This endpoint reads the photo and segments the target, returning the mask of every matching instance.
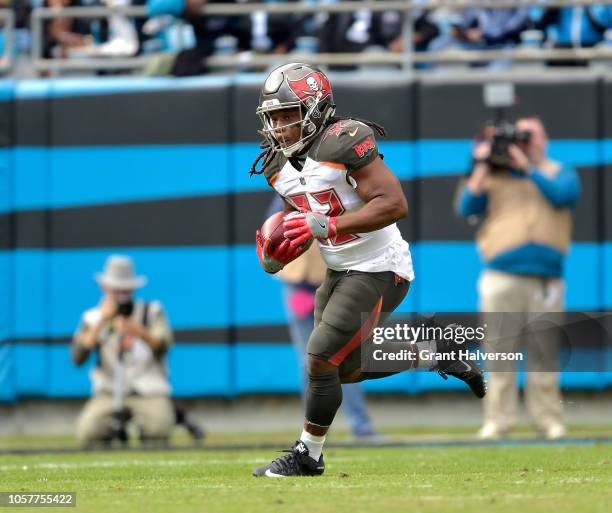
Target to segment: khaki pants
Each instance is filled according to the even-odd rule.
[[[481,275],[478,285],[480,301],[480,308],[486,323],[486,312],[525,312],[526,319],[529,312],[561,312],[564,308],[564,282],[560,279],[553,279],[515,275],[486,269]],[[518,390],[516,380],[516,368],[513,362],[498,362],[493,368],[497,371],[489,373],[488,392],[484,399],[484,423],[493,425],[500,432],[509,431],[516,422],[518,403]],[[543,431],[552,426],[562,424],[562,408],[559,384],[559,375],[557,371],[545,372],[530,371],[528,366],[525,391],[525,399],[528,412],[536,429]],[[557,354],[557,346],[553,344],[547,345],[527,343],[527,356],[528,362],[535,360],[552,362]],[[520,347],[522,340],[505,340],[503,350],[512,350]],[[489,336],[496,336],[489,331]]]
[[[168,396],[139,396],[133,395],[125,398],[125,406],[131,414],[131,422],[135,424],[142,434],[144,440],[166,440],[175,421],[174,409]],[[114,424],[113,417],[113,400],[111,394],[102,394],[94,396],[87,401],[77,421],[76,434],[81,443],[89,443],[107,440],[112,436]]]

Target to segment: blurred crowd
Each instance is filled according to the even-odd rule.
[[[248,3],[252,0],[127,0],[0,0],[0,7],[11,7],[16,11],[17,29],[25,32],[17,41],[17,46],[29,44],[27,30],[29,13],[33,7],[100,6],[116,6],[139,5],[147,7],[148,18],[133,19],[117,14],[102,18],[54,18],[45,23],[43,51],[46,58],[152,55],[149,74],[195,75],[208,72],[207,59],[213,55],[252,52],[256,53],[283,54],[290,52],[401,52],[409,45],[419,52],[436,52],[456,48],[474,50],[528,47],[570,48],[612,44],[612,5],[598,5],[555,8],[546,7],[545,0],[535,1],[528,7],[492,9],[476,8],[457,10],[446,7],[428,8],[428,0],[421,0],[409,14],[397,11],[374,12],[363,9],[343,13],[273,14],[257,11],[247,15],[227,15],[201,16],[202,8],[208,3]],[[405,16],[410,16],[412,42],[403,40]],[[283,0],[287,2],[333,3],[338,0]],[[585,62],[571,61],[560,64],[585,65]],[[496,62],[483,65],[501,66],[505,63]],[[353,66],[338,66],[350,70]]]

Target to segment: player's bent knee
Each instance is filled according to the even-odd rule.
[[[308,355],[307,366],[307,370],[309,375],[313,374],[327,374],[337,372],[337,367],[326,360],[322,358],[312,355]]]

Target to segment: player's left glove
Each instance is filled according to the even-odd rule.
[[[267,273],[274,274],[283,269],[285,265],[292,261],[303,252],[304,248],[291,245],[290,240],[285,240],[276,248],[271,248],[271,241],[268,239],[264,240],[259,230],[256,233],[256,248],[260,263],[262,267]]]
[[[291,240],[292,246],[299,246],[313,239],[326,239],[333,237],[337,234],[337,230],[336,226],[337,218],[318,213],[310,212],[294,212],[284,217],[284,227],[285,231],[284,236]]]

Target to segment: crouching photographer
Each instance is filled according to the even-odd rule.
[[[147,302],[132,299],[134,291],[146,283],[145,276],[135,276],[132,259],[114,254],[108,258],[103,273],[96,273],[95,278],[104,293],[98,306],[88,310],[82,314],[80,325],[73,338],[72,347],[72,357],[75,364],[80,365],[86,361],[92,351],[97,351],[97,364],[91,372],[93,396],[88,400],[77,422],[77,437],[83,443],[89,445],[111,441],[115,439],[126,442],[126,421],[131,420],[138,428],[142,441],[146,443],[165,442],[175,421],[175,413],[169,396],[170,390],[165,359],[166,354],[172,342],[172,333],[161,304],[157,301]]]
[[[459,199],[458,209],[461,216],[480,218],[481,223],[477,232],[477,245],[485,266],[478,283],[480,312],[561,312],[564,308],[563,264],[570,244],[572,225],[571,215],[580,193],[579,177],[571,166],[549,159],[547,155],[548,137],[542,121],[536,117],[523,117],[514,124],[500,123],[484,130],[484,137],[476,143],[473,152],[473,167]],[[491,366],[489,390],[484,399],[484,423],[478,435],[485,439],[499,438],[508,434],[516,421],[518,394],[514,365]],[[558,374],[555,367],[554,372],[542,372],[528,367],[525,396],[526,405],[536,429],[547,438],[558,438],[564,435]],[[553,361],[554,356],[543,344],[533,346],[528,343],[529,361]],[[509,347],[515,347],[522,341],[510,341]]]

